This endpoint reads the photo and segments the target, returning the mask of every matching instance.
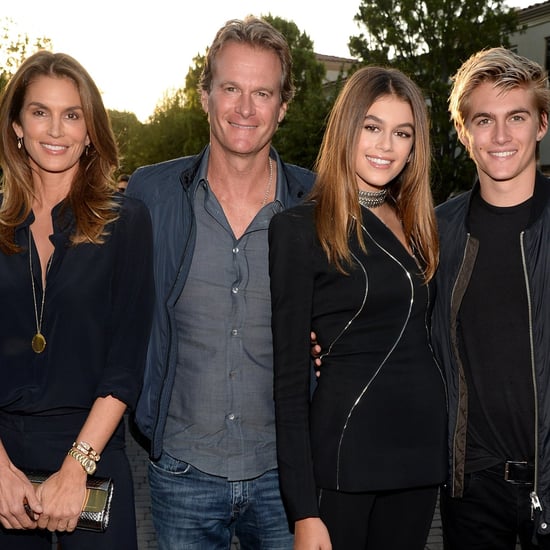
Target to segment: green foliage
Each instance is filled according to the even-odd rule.
[[[207,116],[202,107],[201,98],[200,87],[199,83],[206,59],[206,55],[198,55],[193,58],[194,65],[190,67],[185,80],[185,88],[183,91],[185,116],[182,129],[183,149],[185,155],[189,155],[196,154],[202,150],[209,140],[209,126]]]
[[[144,125],[139,121],[134,113],[108,110],[114,134],[119,147],[120,163],[119,174],[130,174],[138,167],[146,163],[148,157],[144,154],[146,149],[143,145]]]
[[[15,32],[14,29],[15,24],[10,18],[2,18],[0,21],[0,96],[4,90],[11,77],[20,65],[28,56],[36,51],[43,49],[51,50],[51,39],[44,37],[40,37],[33,40],[27,35]],[[2,170],[0,166],[0,179],[2,175]]]
[[[52,46],[51,39],[44,37],[38,37],[33,40],[26,34],[22,34],[15,31],[15,23],[10,18],[3,18],[0,22],[0,92],[2,92],[10,78],[20,65],[28,56],[37,51],[43,49],[51,50]]]
[[[186,155],[197,154],[209,142],[209,127],[207,117],[202,108],[199,87],[199,82],[205,60],[205,55],[197,55],[187,73],[184,87],[165,94],[146,125],[131,128],[141,136],[133,142],[128,141],[130,133],[122,127],[117,129],[121,149],[124,155],[125,170],[130,171],[135,168],[137,159],[141,159],[144,165]],[[313,166],[321,141],[326,116],[332,100],[323,93],[324,65],[316,60],[313,50],[313,43],[305,33],[301,33],[294,23],[270,15],[264,18],[281,31],[289,43],[293,57],[293,76],[297,94],[291,103],[286,116],[275,136],[274,145],[285,161],[308,167]],[[141,155],[134,153],[133,148],[138,145],[142,149]]]
[[[190,66],[185,80],[184,99],[185,107],[202,110],[200,89],[200,79],[206,60],[206,55],[196,55],[193,59],[194,66]]]
[[[503,0],[489,0],[482,2],[478,0],[361,0],[359,10],[354,19],[365,26],[367,32],[351,38],[349,44],[351,53],[359,58],[363,64],[388,64],[403,70],[423,89],[430,108],[434,160],[433,189],[436,202],[440,202],[454,192],[471,187],[475,173],[475,167],[458,141],[449,118],[447,100],[450,90],[451,78],[461,64],[473,53],[486,47],[509,46],[508,36],[518,30],[518,21],[516,12],[506,7]]]
[[[326,72],[324,65],[316,60],[313,43],[307,34],[300,32],[296,24],[278,17],[268,15],[263,18],[270,23],[284,35],[292,52],[293,64],[293,78],[296,90],[295,96],[289,106],[285,119],[273,139],[274,146],[285,161],[312,169],[321,143],[325,125],[325,121],[332,103],[330,99],[326,97],[323,88],[323,83]]]
[[[193,60],[185,79],[185,87],[167,92],[157,105],[153,114],[145,124],[140,122],[133,113],[111,110],[109,114],[121,156],[119,173],[132,173],[137,167],[199,152],[209,142],[209,127],[207,117],[202,108],[199,87],[199,82],[206,56],[198,54]],[[284,34],[289,43],[293,57],[293,77],[297,92],[275,137],[274,144],[285,161],[308,167],[313,166],[321,141],[326,117],[333,99],[324,93],[323,84],[325,73],[324,65],[316,60],[311,39],[299,30],[295,23],[270,15],[265,18]],[[52,48],[48,38],[41,38],[32,43],[29,37],[12,33],[13,22],[6,20],[0,40],[0,91],[13,73],[30,52],[43,48]]]
[[[505,7],[503,0],[357,0],[361,3],[354,19],[365,27],[365,32],[351,38],[349,44],[351,55],[361,60],[361,64],[387,64],[395,66],[411,76],[424,91],[430,109],[434,159],[433,188],[436,201],[441,202],[453,192],[470,187],[475,174],[474,166],[458,141],[449,119],[447,100],[452,76],[461,63],[477,50],[498,45],[509,46],[508,36],[518,30],[517,13]],[[185,87],[165,93],[148,122],[142,124],[133,113],[109,111],[121,153],[121,172],[131,173],[139,166],[199,152],[209,141],[208,121],[201,105],[198,84],[206,56],[198,54],[186,74]],[[322,138],[328,113],[346,75],[329,88],[324,87],[325,66],[316,60],[311,39],[292,22],[270,15],[264,17],[287,38],[293,57],[293,72],[296,94],[273,140],[274,145],[285,160],[309,168],[313,167]],[[52,49],[49,38],[39,38],[33,41],[27,36],[13,32],[13,21],[0,19],[0,92],[23,59],[38,49]]]
[[[209,128],[207,118],[202,108],[199,90],[199,82],[206,56],[198,55],[193,59],[194,65],[189,68],[185,81],[185,87],[175,90],[170,94],[166,94],[162,101],[157,106],[154,113],[150,119],[146,129],[147,139],[147,147],[150,162],[159,162],[169,159],[199,153],[208,142],[209,138]]]

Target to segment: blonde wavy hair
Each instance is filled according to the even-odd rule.
[[[539,123],[543,124],[543,115],[548,115],[550,103],[550,93],[547,74],[539,64],[502,47],[483,49],[474,54],[464,62],[453,77],[453,84],[449,99],[449,109],[452,120],[459,134],[464,132],[470,109],[470,97],[473,91],[481,84],[488,82],[493,83],[494,88],[503,93],[522,86],[532,90],[534,99],[534,103],[539,115]]]

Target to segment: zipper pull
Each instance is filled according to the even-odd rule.
[[[542,507],[538,496],[535,491],[530,492],[531,508],[531,520],[535,519],[534,518],[535,513],[540,512],[542,511]]]

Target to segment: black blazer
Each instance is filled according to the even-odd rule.
[[[360,248],[355,238],[349,239],[354,261],[345,276],[329,264],[315,236],[313,206],[309,204],[285,211],[272,219],[269,236],[274,356],[274,385],[276,413],[278,461],[282,492],[290,521],[318,516],[317,487],[352,492],[376,491],[439,484],[445,478],[446,412],[444,382],[429,345],[427,320],[431,290],[423,282],[417,263],[395,236],[372,212],[362,208],[366,253]],[[310,330],[315,330],[324,353],[320,379],[310,401]]]

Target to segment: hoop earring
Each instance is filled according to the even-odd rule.
[[[22,137],[17,137],[17,147],[20,151],[22,149],[23,139]]]

